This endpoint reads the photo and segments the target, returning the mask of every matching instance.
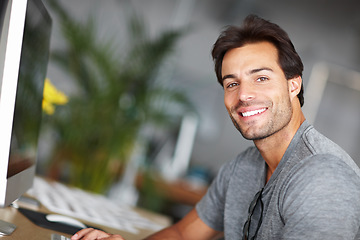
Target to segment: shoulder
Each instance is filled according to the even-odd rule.
[[[228,190],[231,183],[237,184],[246,180],[247,182],[252,177],[257,177],[256,171],[259,171],[261,164],[262,164],[264,168],[264,161],[258,160],[258,155],[260,155],[258,151],[255,147],[249,147],[248,149],[241,153],[234,159],[223,164],[220,168],[215,178],[210,186],[208,190],[208,194],[214,194],[217,196],[225,196]]]
[[[340,158],[331,154],[318,154],[305,159],[297,165],[289,176],[289,180],[283,187],[280,197],[279,208],[282,220],[289,230],[296,229],[309,230],[309,234],[319,232],[330,234],[331,233],[338,234],[342,232],[350,235],[356,233],[359,227],[360,221],[360,177],[358,171],[350,166]],[[343,229],[336,229],[341,225]]]
[[[296,185],[297,188],[303,184],[305,185],[310,184],[317,184],[321,183],[321,185],[329,184],[331,181],[333,185],[334,184],[343,184],[345,185],[351,182],[358,184],[356,188],[360,190],[360,171],[359,167],[348,163],[346,158],[342,158],[333,154],[321,153],[323,154],[316,154],[308,157],[297,163],[293,168],[288,174],[287,188],[295,187]]]
[[[310,125],[304,132],[302,135],[302,139],[304,143],[311,153],[311,154],[315,156],[318,155],[325,155],[327,154],[336,156],[336,157],[341,159],[353,168],[356,165],[352,159],[344,149],[343,149],[337,144],[319,132],[312,126]]]
[[[300,158],[301,160],[298,165],[302,167],[314,167],[317,165],[321,165],[326,168],[323,170],[331,170],[335,166],[341,167],[345,169],[351,169],[355,175],[360,176],[360,171],[359,167],[349,155],[349,154],[338,145],[328,138],[322,134],[317,131],[314,127],[310,125],[304,132],[302,135],[302,144],[298,144],[299,150],[297,154],[301,155]]]
[[[283,206],[291,207],[292,203],[304,204],[300,202],[314,202],[312,204],[325,203],[329,201],[340,204],[344,202],[353,202],[358,208],[360,204],[351,200],[355,198],[360,200],[360,179],[359,168],[348,165],[346,161],[332,154],[317,154],[303,160],[292,169],[288,176],[287,183],[282,187],[284,188],[282,192]],[[328,206],[333,206],[332,204],[328,203]]]
[[[224,164],[220,169],[210,188],[218,189],[216,190],[224,196],[228,194],[232,194],[241,190],[247,190],[252,187],[257,188],[260,182],[262,183],[264,178],[266,165],[258,150],[254,147],[249,147],[248,149],[241,153],[234,159]]]

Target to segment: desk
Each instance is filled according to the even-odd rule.
[[[9,236],[4,236],[0,239],[9,240],[25,240],[51,240],[51,233],[56,233],[61,234],[65,236],[70,237],[69,235],[40,227],[34,224],[23,215],[14,207],[9,207],[0,209],[0,219],[14,224],[17,226],[16,230]],[[98,226],[90,222],[82,221],[86,224],[92,225],[103,229],[107,232],[115,234],[119,234],[123,236],[126,240],[135,240],[142,239],[154,232],[147,230],[141,230],[139,234],[135,235],[131,233],[109,228],[105,226]],[[156,222],[165,226],[171,224],[167,217],[150,212],[140,209],[135,209],[142,215],[148,217]],[[47,213],[48,212],[44,207],[40,207],[39,211]]]
[[[201,199],[205,194],[207,190],[207,186],[203,186],[193,187],[190,183],[183,179],[179,179],[175,181],[169,182],[163,179],[159,176],[152,176],[151,179],[156,187],[157,192],[168,200],[172,201],[176,203],[189,205],[191,206],[195,206],[197,202],[201,200]],[[138,175],[136,181],[136,185],[138,189],[141,189],[143,184],[145,180],[142,175]]]

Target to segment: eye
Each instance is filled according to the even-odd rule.
[[[259,77],[255,80],[258,82],[263,82],[268,80],[268,78],[266,77]]]
[[[234,82],[228,84],[227,83],[226,88],[232,88],[239,85],[238,83]]]

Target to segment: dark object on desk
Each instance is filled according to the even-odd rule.
[[[46,219],[46,214],[28,209],[23,208],[19,208],[18,211],[20,212],[35,224],[41,227],[42,227],[56,231],[73,235],[77,232],[83,228],[74,227],[67,224],[65,224],[57,222],[51,222]],[[101,229],[91,226],[87,225],[85,226],[89,227],[101,230]]]

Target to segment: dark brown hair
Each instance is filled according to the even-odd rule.
[[[231,26],[227,27],[220,35],[213,47],[212,51],[212,55],[214,62],[216,75],[219,83],[223,86],[222,79],[222,75],[221,71],[222,67],[222,61],[225,54],[229,50],[243,46],[246,44],[266,41],[272,43],[277,48],[278,54],[278,62],[285,75],[286,79],[291,79],[298,76],[302,77],[303,64],[292,43],[287,33],[277,25],[261,18],[255,15],[250,15],[244,19],[242,27]],[[304,104],[303,91],[303,83],[298,96],[301,107]]]

